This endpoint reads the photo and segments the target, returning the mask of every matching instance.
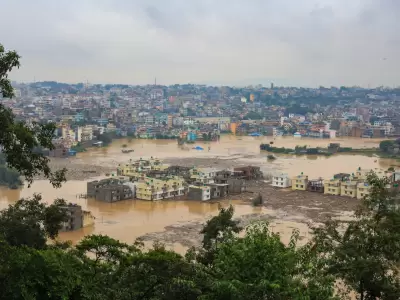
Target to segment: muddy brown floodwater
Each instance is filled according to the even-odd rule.
[[[259,148],[260,143],[268,143],[273,140],[275,146],[293,148],[297,145],[302,145],[326,147],[330,142],[337,142],[344,146],[358,148],[378,147],[380,140],[364,139],[340,139],[328,140],[262,137],[247,137],[223,136],[219,142],[197,143],[206,150],[200,151],[190,149],[197,144],[180,148],[174,140],[116,140],[109,147],[91,149],[84,153],[78,153],[77,157],[68,159],[67,165],[71,171],[71,177],[80,180],[70,180],[59,189],[54,189],[46,180],[37,180],[30,188],[24,187],[19,190],[10,190],[0,187],[0,209],[23,197],[29,197],[36,193],[41,193],[45,201],[50,203],[56,198],[63,198],[70,202],[80,204],[85,209],[91,211],[96,218],[95,226],[60,235],[61,239],[76,242],[87,234],[105,234],[131,244],[136,238],[143,236],[146,241],[159,240],[168,242],[176,250],[182,252],[186,247],[196,243],[196,235],[204,220],[218,212],[218,204],[186,201],[168,201],[152,202],[136,200],[123,201],[111,204],[99,202],[92,199],[79,199],[76,195],[86,193],[86,182],[91,174],[82,175],[82,170],[99,166],[97,174],[107,170],[115,170],[118,164],[129,160],[153,156],[164,159],[169,163],[191,166],[213,166],[217,168],[224,168],[246,164],[259,165],[264,172],[271,173],[281,171],[294,175],[304,172],[311,178],[320,177],[328,178],[338,172],[354,172],[358,167],[369,168],[386,168],[399,165],[398,161],[357,155],[341,155],[328,157],[275,155],[279,158],[272,162],[266,160],[267,153],[260,153]],[[300,228],[307,236],[307,230],[304,223],[310,221],[309,217],[300,214],[295,216],[295,206],[289,211],[275,209],[255,208],[238,200],[221,200],[222,205],[234,204],[236,209],[236,217],[240,216],[248,221],[244,215],[257,216],[264,215],[264,219],[271,219],[286,240],[294,226]],[[184,246],[178,236],[185,233],[184,228],[192,227]],[[121,154],[122,144],[126,144],[135,152],[128,154]],[[312,204],[308,203],[310,209],[314,209]],[[59,164],[64,167],[65,161]],[[57,168],[57,160],[53,165]],[[349,214],[347,210],[342,214]],[[352,201],[350,198],[343,201]]]

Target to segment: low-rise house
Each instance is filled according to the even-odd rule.
[[[238,178],[222,176],[221,174],[220,174],[215,177],[215,183],[222,184],[228,184],[228,190],[229,194],[239,194],[245,192],[247,188],[246,181],[246,180]]]
[[[309,180],[307,188],[307,190],[311,192],[315,192],[324,193],[324,183],[322,178],[318,178],[318,179]]]
[[[101,180],[97,180],[89,182],[87,182],[87,194],[86,192],[87,197],[91,198],[95,198],[98,191],[98,190],[109,186],[122,185],[128,182],[127,177],[119,176],[118,177],[106,178]]]
[[[214,183],[214,179],[216,175],[217,169],[211,168],[192,168],[190,172],[191,175],[190,178],[192,182],[207,183]]]
[[[95,198],[97,200],[107,202],[113,202],[130,199],[134,198],[134,192],[135,194],[134,186],[128,181],[126,177],[120,176],[121,177],[116,177],[104,179],[99,181],[93,181],[87,183],[87,197]]]
[[[301,190],[305,191],[307,189],[308,183],[308,176],[303,174],[303,171],[301,174],[297,176],[292,178],[292,189],[295,190]]]
[[[205,184],[205,186],[209,186],[210,188],[211,198],[213,199],[218,198],[222,198],[228,196],[229,192],[229,184],[223,184],[211,183],[209,184]]]
[[[346,196],[354,198],[358,197],[357,196],[357,187],[358,181],[353,179],[349,179],[351,180],[341,182],[341,196]]]
[[[324,194],[334,195],[339,196],[341,195],[341,179],[337,178],[334,177],[334,178],[326,180],[324,180]]]
[[[208,186],[204,186],[190,185],[188,188],[188,194],[187,196],[188,200],[207,201],[211,199],[211,188]]]
[[[359,182],[357,185],[357,199],[362,199],[368,195],[369,195],[371,186],[366,182]]]
[[[69,203],[69,204],[65,206],[61,206],[61,208],[65,209],[67,213],[67,219],[66,221],[62,223],[62,228],[59,230],[63,232],[68,231],[72,231],[80,229],[84,227],[90,226],[94,224],[94,219],[95,219],[91,213],[92,212],[82,210],[82,208],[80,205]]]
[[[140,159],[127,164],[120,164],[117,169],[117,170],[118,175],[130,176],[134,176],[136,173],[141,172],[146,173],[152,171],[162,171],[167,169],[168,165],[163,164],[159,159],[151,157],[151,158],[147,160],[145,159],[140,158]]]
[[[274,174],[272,180],[272,186],[282,188],[287,188],[292,186],[292,183],[290,178],[288,174],[284,173],[280,173],[278,174]]]
[[[131,187],[127,185],[122,185],[118,184],[116,185],[111,185],[101,188],[100,188],[96,191],[95,198],[97,200],[105,202],[110,202],[110,203],[134,198],[134,193]]]

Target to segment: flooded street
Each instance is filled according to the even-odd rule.
[[[387,168],[392,165],[398,165],[397,161],[357,155],[340,155],[328,157],[279,155],[275,161],[269,163],[266,158],[267,153],[260,153],[259,147],[260,143],[274,142],[274,146],[281,147],[293,148],[297,145],[302,145],[326,147],[330,142],[339,142],[343,147],[363,148],[379,147],[379,140],[363,139],[348,139],[326,140],[283,138],[262,137],[258,138],[248,137],[223,136],[219,142],[199,143],[182,148],[178,146],[175,140],[116,140],[109,147],[91,149],[84,153],[79,153],[76,158],[70,158],[71,169],[78,165],[100,165],[116,169],[117,165],[132,159],[154,156],[177,164],[196,165],[206,162],[218,168],[227,167],[239,164],[251,164],[260,166],[264,172],[284,171],[293,176],[303,172],[312,178],[321,176],[327,178],[338,172],[354,172],[358,167],[367,168]],[[41,193],[45,201],[50,203],[56,198],[63,198],[70,202],[79,204],[86,210],[90,210],[96,218],[95,226],[76,231],[61,234],[61,239],[76,242],[86,235],[91,234],[104,234],[131,244],[136,238],[151,233],[163,231],[165,227],[173,225],[191,222],[203,223],[205,219],[218,213],[218,203],[205,203],[185,201],[168,201],[152,202],[136,200],[121,201],[113,204],[96,201],[92,199],[78,199],[77,194],[86,194],[86,180],[70,180],[59,189],[54,189],[46,180],[36,180],[31,188],[24,187],[20,190],[9,190],[5,188],[0,188],[0,210],[20,198],[29,197],[36,193]],[[231,201],[224,200],[222,205],[234,204],[236,209],[236,216],[264,213],[273,214],[260,208],[255,208],[238,201]],[[293,221],[287,220],[275,224],[286,238],[295,226]],[[134,149],[135,153],[121,154],[122,144],[127,144],[127,149]],[[203,146],[204,152],[190,149],[197,145]],[[181,246],[174,245],[174,248],[179,250]],[[212,149],[207,152],[208,144]]]

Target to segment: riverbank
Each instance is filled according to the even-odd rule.
[[[211,167],[221,169],[244,166],[249,164],[242,160],[258,158],[256,155],[245,155],[235,154],[237,155],[223,156],[197,157],[191,157],[179,158],[175,157],[165,158],[163,161],[168,164],[173,165],[178,165],[190,167],[192,166],[201,167]]]
[[[262,206],[257,208],[261,211],[255,214],[244,215],[236,218],[240,223],[240,225],[244,227],[253,222],[262,221],[269,221],[271,229],[280,234],[283,241],[288,242],[292,232],[295,228],[300,231],[300,239],[306,242],[311,234],[310,226],[315,226],[322,223],[329,218],[341,218],[351,216],[360,201],[353,198],[342,197],[302,191],[294,191],[290,189],[278,189],[270,186],[270,183],[263,181],[248,181],[248,191],[244,193],[230,196],[219,200],[223,205],[227,205],[232,201],[237,200],[241,200],[242,205],[252,205],[252,199],[260,193],[263,198],[264,202]],[[176,244],[180,244],[187,248],[200,245],[202,237],[200,231],[208,218],[204,218],[186,222],[174,224],[165,227],[163,231],[148,233],[138,238],[143,241],[161,242],[171,246]]]
[[[197,247],[201,245],[202,237],[200,232],[208,218],[204,218],[182,223],[173,224],[165,227],[164,231],[148,233],[138,238],[138,240],[145,242],[160,242],[169,246],[173,246],[180,243],[186,249],[193,246]],[[250,224],[256,222],[269,222],[270,226],[274,232],[279,232],[284,243],[288,243],[293,230],[297,228],[300,232],[300,240],[306,241],[310,235],[310,231],[308,225],[304,222],[293,221],[285,212],[277,211],[264,211],[260,210],[260,213],[254,213],[233,218],[244,228]]]
[[[53,171],[58,170],[65,168],[67,169],[66,178],[68,180],[86,180],[92,177],[96,177],[115,171],[116,168],[104,165],[96,164],[90,164],[80,161],[73,157],[68,158],[50,158],[49,166]],[[41,180],[46,178],[42,175],[39,175],[35,177],[35,180]]]

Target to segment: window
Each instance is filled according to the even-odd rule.
[[[296,183],[296,188],[298,188],[299,187]]]
[[[281,181],[281,185],[283,185],[283,183]]]
[[[303,185],[299,186],[302,188],[303,188]]]

